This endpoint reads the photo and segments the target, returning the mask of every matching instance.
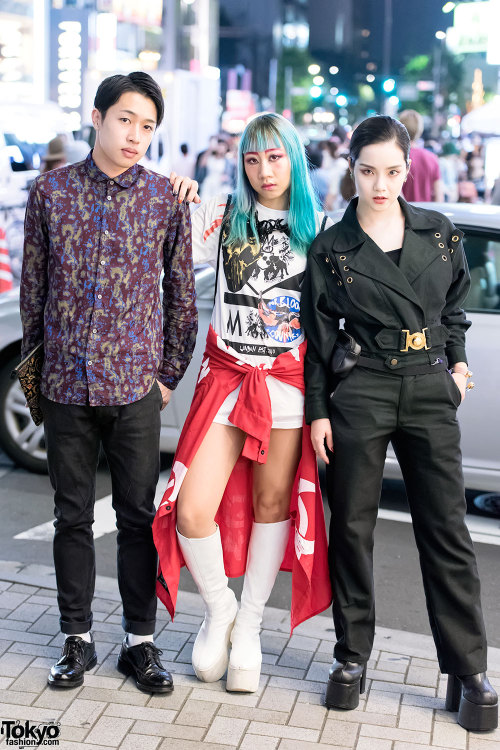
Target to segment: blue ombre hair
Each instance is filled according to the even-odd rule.
[[[229,246],[246,242],[250,233],[258,240],[255,212],[257,197],[246,175],[244,164],[244,156],[248,151],[258,152],[277,147],[283,147],[290,161],[291,167],[289,194],[289,208],[288,225],[290,232],[290,247],[295,252],[305,255],[316,235],[316,217],[315,212],[319,207],[310,178],[304,147],[294,126],[282,116],[274,113],[265,113],[254,118],[247,125],[242,135],[238,152],[238,164],[237,185],[229,218],[229,232],[227,242]]]

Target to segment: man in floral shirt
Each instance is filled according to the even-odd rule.
[[[84,672],[96,665],[97,658],[91,633],[95,567],[95,556],[92,529],[96,470],[100,446],[104,448],[112,476],[113,506],[117,516],[118,580],[123,606],[123,626],[126,634],[118,661],[118,669],[133,676],[139,688],[148,692],[169,692],[173,688],[171,675],[163,668],[153,639],[156,611],[155,585],[157,561],[151,530],[159,468],[160,413],[187,368],[194,348],[197,324],[189,210],[172,189],[168,179],[139,165],[164,114],[161,90],[149,75],[138,72],[106,78],[97,89],[92,117],[97,143],[85,161],[40,175],[32,186],[27,207],[21,295],[24,358],[41,340],[45,343],[41,395],[50,478],[55,491],[54,555],[61,629],[66,638],[60,660],[51,668],[48,680],[53,687],[73,687],[83,684]],[[160,277],[163,271],[163,300],[160,294]]]

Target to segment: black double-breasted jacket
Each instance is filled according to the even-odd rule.
[[[405,217],[404,239],[399,265],[395,264],[361,228],[356,216],[357,198],[351,201],[339,222],[317,236],[310,249],[301,300],[301,319],[309,343],[305,365],[306,391],[306,421],[328,417],[328,397],[331,389],[328,365],[336,339],[340,321],[344,318],[344,327],[361,346],[363,356],[378,359],[389,372],[408,372],[408,368],[417,365],[431,365],[440,360],[447,361],[449,366],[462,361],[466,362],[465,333],[470,324],[461,306],[468,292],[470,281],[462,240],[463,235],[447,217],[435,211],[410,205],[400,198],[399,202]],[[427,348],[404,350],[411,334],[425,331]]]

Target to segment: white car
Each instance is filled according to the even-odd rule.
[[[475,389],[469,392],[458,412],[462,433],[463,466],[467,488],[491,492],[500,492],[500,396],[498,387],[500,364],[500,208],[479,204],[424,204],[447,214],[465,233],[465,247],[471,271],[472,286],[465,304],[468,317],[473,324],[467,335],[468,364],[474,373]],[[21,466],[37,471],[44,471],[46,467],[43,428],[36,428],[30,420],[18,383],[10,379],[11,371],[19,359],[21,333],[18,293],[10,292],[0,296],[0,444],[8,455]],[[161,451],[174,452],[182,426],[189,408],[203,352],[212,309],[215,273],[211,267],[196,268],[197,303],[199,314],[199,331],[193,359],[183,379],[174,393],[169,405],[162,413]],[[394,453],[389,450],[386,462],[385,475],[388,479],[401,477]],[[338,219],[341,214],[337,213],[333,218]]]

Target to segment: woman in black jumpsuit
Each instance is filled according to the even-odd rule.
[[[464,521],[466,509],[461,463],[460,436],[456,411],[464,397],[469,376],[465,350],[465,333],[470,324],[461,308],[469,287],[469,276],[459,230],[438,212],[409,206],[399,195],[409,172],[409,138],[404,125],[385,115],[366,119],[352,134],[349,164],[357,192],[340,222],[318,236],[310,250],[303,292],[302,319],[308,339],[306,363],[306,415],[315,451],[327,464],[328,497],[331,510],[330,543],[330,567],[334,596],[333,611],[337,640],[326,696],[327,707],[355,708],[364,689],[366,666],[373,644],[375,620],[372,549],[387,445],[391,440],[404,477],[420,559],[429,618],[442,672],[449,675],[446,709],[459,711],[458,723],[470,730],[491,730],[498,725],[498,699],[486,676],[486,641],[480,601],[480,586],[472,543]],[[329,362],[341,321],[361,347],[359,362],[332,392]]]

